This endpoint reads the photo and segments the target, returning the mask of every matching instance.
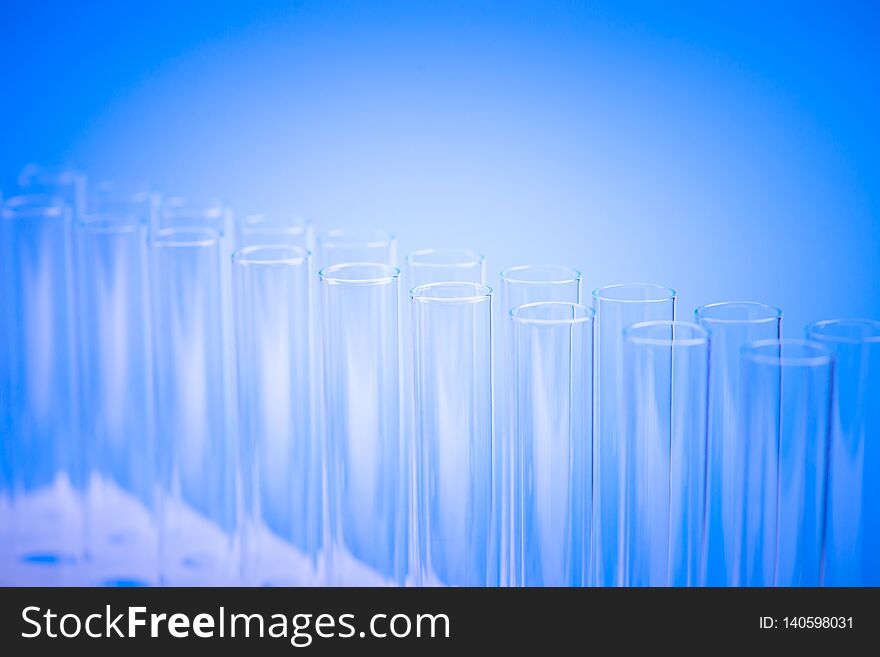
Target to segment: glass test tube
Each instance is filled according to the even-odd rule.
[[[233,215],[231,211],[220,199],[212,198],[203,199],[175,196],[171,196],[163,199],[157,215],[159,229],[189,227],[207,228],[217,232],[230,243],[235,237],[233,229],[232,219]]]
[[[153,420],[147,251],[148,216],[112,213],[87,215],[76,227],[79,268],[79,320],[81,352],[83,439],[89,477],[87,494],[88,540],[91,584],[107,585],[154,585],[158,583],[158,517],[155,439],[151,425]]]
[[[818,342],[782,339],[757,341],[745,347],[742,353],[743,383],[746,394],[740,438],[737,442],[735,504],[738,534],[736,545],[734,584],[745,586],[819,586],[821,582],[825,529],[825,509],[832,388],[833,357],[829,349]]]
[[[409,291],[421,285],[439,282],[462,282],[485,283],[485,257],[471,250],[459,248],[430,248],[415,251],[406,256],[404,278],[406,298],[402,300],[406,308],[410,306]],[[411,312],[403,312],[401,316],[402,360],[405,384],[403,401],[407,441],[410,446],[410,456],[414,459],[415,451],[413,445],[415,434],[413,353],[412,348]],[[411,537],[410,568],[411,573],[418,573],[418,537],[414,535],[418,525],[417,520],[413,515],[409,524],[414,533]],[[417,507],[415,501],[417,493],[414,489],[411,493],[411,513],[415,514]],[[416,464],[412,463],[410,468],[411,472],[415,472]]]
[[[259,214],[245,216],[237,225],[237,244],[239,248],[258,245],[275,245],[282,244],[296,246],[311,251],[314,247],[314,228],[311,222],[300,216],[295,215],[285,216],[274,216]]]
[[[421,285],[437,282],[464,282],[485,283],[485,259],[482,255],[467,249],[445,248],[433,248],[414,251],[406,257],[406,277],[408,289],[412,289]]]
[[[228,585],[238,583],[240,565],[236,503],[236,446],[229,358],[225,304],[228,299],[223,295],[221,238],[216,232],[205,228],[173,228],[157,231],[151,240],[152,308],[154,345],[156,428],[163,496],[161,514],[161,578],[166,585]]]
[[[234,354],[234,326],[232,316],[232,292],[231,255],[236,249],[236,236],[233,211],[218,198],[199,198],[176,196],[171,196],[163,199],[157,215],[159,225],[154,228],[154,233],[165,229],[190,230],[188,229],[211,230],[218,235],[221,258],[221,266],[218,276],[220,281],[222,298],[224,353]],[[231,356],[225,366],[230,368],[230,381],[237,381],[236,367],[238,362]],[[234,426],[238,427],[234,415],[238,412],[235,397],[231,395],[225,400],[233,415]]]
[[[87,196],[87,179],[84,173],[71,169],[64,168],[56,169],[29,164],[18,175],[17,184],[22,194],[29,195],[51,196],[62,200],[70,208],[72,221],[77,221],[83,218],[86,212]]]
[[[620,411],[624,385],[624,349],[623,330],[630,325],[645,321],[674,321],[675,292],[668,288],[652,284],[622,284],[599,288],[593,292],[596,315],[594,358],[594,503],[593,526],[593,583],[598,586],[620,586],[624,584],[625,563],[624,544],[624,527],[626,482],[625,478],[626,448]]]
[[[880,403],[880,322],[864,319],[841,319],[816,322],[809,325],[806,332],[809,339],[823,343],[835,353],[834,390],[828,496],[827,543],[825,562],[825,584],[835,586],[880,586],[880,517],[876,506],[880,497]]]
[[[497,546],[493,551],[497,556],[500,585],[513,584],[516,580],[516,564],[521,563],[521,556],[512,552],[520,544],[512,539],[515,532],[514,520],[521,517],[521,510],[514,508],[513,471],[513,438],[509,419],[514,403],[512,383],[507,375],[512,368],[511,358],[512,352],[509,334],[511,330],[510,311],[519,306],[537,302],[552,301],[580,303],[582,277],[580,272],[568,267],[556,265],[524,265],[510,268],[502,272],[500,278],[500,299],[495,320],[498,330],[495,351],[495,387],[499,392],[495,401],[495,436],[493,513],[493,538]]]
[[[542,302],[520,306],[511,311],[512,329],[514,407],[511,414],[515,444],[514,490],[518,492],[523,517],[516,522],[522,532],[515,537],[523,544],[514,551],[522,557],[517,565],[515,583],[524,586],[585,586],[588,581],[592,504],[592,387],[593,309],[569,302]]]
[[[697,324],[663,320],[638,323],[624,329],[624,382],[621,411],[626,435],[626,480],[624,535],[625,584],[629,586],[695,586],[701,583],[704,537],[709,357],[709,334]]]
[[[498,584],[491,570],[492,450],[491,289],[481,283],[429,283],[411,291],[415,380],[416,449],[420,560],[419,582],[426,585],[481,586]]]
[[[88,205],[90,213],[108,216],[135,217],[146,225],[149,230],[157,226],[160,199],[158,194],[152,192],[147,185],[121,183],[116,181],[102,181],[91,187]]]
[[[13,443],[11,421],[11,413],[3,411],[0,415],[0,586],[7,586],[12,583],[10,578],[15,570],[16,560],[13,529]],[[10,305],[10,290],[13,274],[5,248],[6,236],[4,229],[0,226],[0,408],[11,409],[11,329],[12,317]],[[3,190],[0,188],[0,225],[2,225],[4,199]]]
[[[739,434],[738,423],[742,405],[741,375],[740,368],[742,347],[755,340],[780,338],[782,314],[778,308],[755,302],[724,302],[703,306],[695,310],[695,322],[710,332],[709,418],[705,584],[709,586],[726,586],[732,583],[732,561],[734,550],[734,458],[735,442]]]
[[[16,558],[14,547],[12,494],[13,490],[13,466],[12,459],[13,443],[11,425],[11,413],[3,411],[0,415],[0,586],[7,586],[12,583],[6,579],[14,572]],[[9,287],[12,283],[13,275],[4,245],[6,237],[4,229],[0,226],[0,409],[11,409],[11,373],[9,366],[11,362],[10,326],[12,321]],[[3,193],[0,188],[0,223],[2,223]]]
[[[322,532],[322,451],[314,425],[312,341],[310,287],[310,253],[299,246],[281,244],[273,246],[253,246],[240,249],[232,256],[236,307],[239,409],[244,510],[244,559],[247,583],[261,585],[312,585],[320,583]]]
[[[393,266],[397,265],[396,240],[391,233],[381,230],[366,228],[343,228],[330,230],[318,236],[317,245],[318,266],[324,268],[337,264],[352,263],[378,263]]]
[[[357,585],[401,584],[406,574],[408,499],[408,455],[401,435],[398,324],[398,270],[390,265],[375,263],[347,263],[324,268],[319,274],[322,289],[324,376],[325,400],[324,404],[331,550],[331,581],[336,584]]]
[[[9,465],[7,486],[14,543],[6,556],[0,579],[3,583],[35,585],[76,584],[75,576],[84,548],[83,500],[84,476],[76,402],[76,342],[74,317],[73,248],[71,213],[64,200],[40,195],[8,198],[0,216],[0,255],[7,278],[2,281],[7,321],[4,326],[5,356],[1,375],[5,401],[3,442]]]

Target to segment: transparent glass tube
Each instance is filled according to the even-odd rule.
[[[83,500],[84,472],[79,441],[76,395],[76,341],[74,320],[73,239],[70,211],[63,200],[44,196],[21,196],[8,199],[0,216],[0,258],[9,277],[3,280],[5,308],[8,321],[3,327],[6,350],[2,374],[5,403],[3,440],[10,466],[8,485],[14,542],[0,578],[4,583],[33,585],[72,584],[84,549]]]
[[[496,318],[497,333],[495,351],[495,387],[498,392],[495,402],[495,435],[493,515],[493,539],[497,546],[492,553],[498,555],[499,562],[497,566],[501,585],[513,584],[516,580],[516,564],[521,563],[521,556],[512,552],[521,544],[513,539],[515,529],[514,520],[521,517],[521,510],[515,508],[513,486],[513,438],[510,419],[514,401],[514,390],[507,371],[512,370],[511,325],[510,311],[519,306],[537,302],[552,301],[580,303],[582,276],[576,269],[558,265],[524,265],[510,268],[501,273]]]
[[[194,228],[209,229],[218,233],[222,239],[222,245],[229,254],[235,249],[235,233],[233,223],[233,213],[221,200],[213,198],[201,199],[176,196],[171,196],[163,199],[158,214],[158,230],[170,228]]]
[[[374,263],[350,263],[331,266],[320,271],[323,316],[322,341],[324,357],[325,421],[330,526],[332,583],[351,585],[402,584],[406,573],[408,500],[408,457],[401,434],[398,323],[398,270],[390,265]]]
[[[90,188],[89,205],[89,213],[101,215],[107,218],[118,217],[124,219],[133,215],[146,225],[148,229],[157,226],[160,199],[159,195],[151,191],[148,185],[131,185],[115,181],[102,181]]]
[[[312,585],[320,583],[322,535],[322,472],[321,449],[314,423],[312,342],[310,288],[310,254],[302,247],[281,244],[273,246],[254,246],[242,248],[233,255],[233,277],[236,305],[239,411],[244,506],[244,559],[247,583],[259,585]]]
[[[701,583],[704,537],[709,357],[709,334],[697,324],[663,320],[638,323],[624,329],[624,382],[621,412],[626,435],[625,515],[624,542],[625,582],[627,586],[694,586]]]
[[[367,228],[342,228],[327,231],[319,236],[317,242],[318,264],[322,269],[333,265],[349,263],[375,263],[396,266],[397,262],[397,248],[395,236],[386,231]]]
[[[239,580],[239,541],[236,502],[236,448],[228,341],[225,335],[226,298],[223,292],[221,239],[216,232],[205,228],[174,228],[157,231],[150,242],[152,309],[154,345],[157,440],[163,497],[160,523],[162,583],[169,585],[231,585]]]
[[[732,563],[735,532],[733,523],[734,485],[734,459],[735,441],[739,434],[738,423],[742,405],[741,375],[740,368],[742,347],[754,341],[780,338],[782,314],[778,308],[756,302],[725,302],[703,306],[695,310],[695,322],[710,332],[709,423],[705,584],[709,586],[726,586],[732,583]]]
[[[232,210],[217,198],[197,198],[177,196],[172,196],[164,198],[157,214],[158,226],[154,227],[153,234],[168,230],[183,232],[210,230],[216,234],[221,257],[220,268],[217,276],[220,283],[223,328],[221,332],[224,342],[224,353],[230,354],[224,366],[230,369],[229,377],[232,382],[237,381],[237,363],[234,357],[234,336],[235,332],[232,315],[233,302],[232,291],[231,255],[237,249],[235,229]],[[234,422],[238,422],[233,418],[238,409],[233,397],[228,400]]]
[[[825,532],[825,510],[832,389],[833,358],[829,349],[817,342],[798,340],[763,340],[747,345],[742,352],[743,384],[746,391],[741,437],[737,442],[737,472],[735,513],[738,531],[734,583],[743,586],[820,586]]]
[[[87,179],[85,174],[79,171],[65,168],[57,169],[44,167],[34,164],[28,164],[18,175],[17,184],[22,194],[28,195],[51,196],[62,200],[70,208],[72,221],[78,221],[84,217],[87,209]]]
[[[483,586],[498,583],[491,572],[492,424],[491,288],[478,283],[433,283],[412,289],[413,335],[415,375],[416,451],[421,583],[426,585]]]
[[[465,249],[449,249],[435,248],[415,251],[406,257],[406,275],[408,288],[412,289],[421,285],[437,282],[462,282],[485,283],[485,257],[473,251]]]
[[[11,424],[12,350],[11,339],[13,316],[10,305],[11,289],[14,275],[7,249],[9,231],[5,226],[3,213],[4,195],[0,189],[0,408],[5,410],[0,413],[0,586],[12,585],[12,577],[16,567],[13,502],[13,456],[14,438]]]
[[[594,357],[594,496],[592,569],[593,583],[598,586],[620,586],[624,584],[625,563],[624,556],[624,524],[626,483],[624,468],[626,461],[626,444],[623,431],[623,418],[620,414],[624,380],[624,349],[623,330],[633,324],[646,321],[672,321],[675,317],[675,292],[668,288],[652,284],[623,284],[600,288],[592,292],[596,314]]]
[[[520,306],[511,311],[512,327],[514,407],[512,417],[515,446],[513,487],[523,514],[516,524],[523,529],[516,537],[523,544],[514,551],[520,555],[515,583],[524,586],[583,586],[587,584],[592,506],[592,387],[593,309],[572,302],[543,302]]]
[[[404,278],[406,297],[401,301],[408,310],[410,305],[409,292],[417,286],[438,282],[462,282],[485,283],[485,257],[471,250],[455,248],[430,248],[416,251],[406,256]],[[414,409],[415,399],[411,320],[412,312],[401,313],[402,359],[405,385],[403,398],[407,440],[410,444],[410,451],[413,456],[416,452],[412,447],[415,434],[415,420]],[[411,571],[418,572],[418,552],[417,537],[413,534],[411,548]],[[416,518],[412,518],[411,527],[414,531],[417,526]],[[411,512],[415,512],[417,505],[413,503]],[[415,501],[416,491],[412,491],[412,499]],[[410,470],[416,471],[414,462]]]
[[[314,247],[314,228],[311,222],[300,216],[295,215],[274,216],[259,214],[245,216],[238,224],[237,229],[238,233],[237,244],[239,248],[258,245],[277,245],[282,244],[296,246],[311,251]]]
[[[835,353],[834,390],[828,496],[827,543],[825,559],[825,584],[835,586],[880,586],[880,518],[876,506],[880,496],[880,413],[880,322],[864,319],[841,319],[816,322],[806,328],[807,337],[825,345]]]
[[[80,292],[78,301],[81,355],[83,443],[89,476],[87,493],[88,543],[91,583],[105,585],[154,585],[158,583],[158,518],[153,421],[147,250],[147,222],[133,215],[89,215],[76,225]]]

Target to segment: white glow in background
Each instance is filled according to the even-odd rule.
[[[97,178],[148,179],[167,193],[224,196],[240,213],[296,211],[312,218],[319,228],[342,224],[386,227],[398,234],[401,255],[417,248],[465,246],[486,254],[490,284],[507,265],[554,261],[583,270],[585,291],[609,283],[651,281],[678,289],[681,318],[701,303],[751,298],[784,308],[783,333],[798,336],[808,320],[838,316],[880,316],[880,93],[875,82],[880,53],[880,13],[872,4],[819,8],[761,4],[713,9],[697,4],[637,3],[625,9],[564,3],[366,3],[300,2],[286,9],[269,2],[228,9],[213,3],[160,3],[145,7],[78,4],[72,7],[11,7],[0,48],[8,69],[1,119],[5,142],[0,161],[5,180],[26,160],[77,162]]]

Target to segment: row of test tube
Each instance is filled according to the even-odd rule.
[[[497,294],[487,286],[485,260],[469,250],[426,250],[412,253],[398,272],[395,239],[383,231],[331,230],[315,238],[308,222],[253,216],[236,221],[222,203],[192,203],[104,184],[86,200],[84,177],[32,169],[22,175],[22,195],[7,199],[0,221],[3,254],[0,508],[0,582],[5,584],[510,585],[866,585],[880,582],[876,471],[880,464],[880,324],[865,319],[814,322],[803,341],[781,340],[781,311],[759,303],[720,303],[699,308],[692,323],[676,320],[675,292],[657,285],[616,285],[595,290],[587,307],[579,272],[562,266],[522,266],[503,271]]]

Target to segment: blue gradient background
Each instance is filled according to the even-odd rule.
[[[319,228],[339,224],[383,226],[398,233],[401,253],[428,246],[470,246],[486,253],[492,282],[504,266],[545,260],[581,267],[588,289],[615,282],[652,281],[678,288],[682,318],[703,302],[750,298],[783,306],[785,334],[800,335],[807,320],[840,316],[880,316],[880,4],[865,3],[713,3],[369,2],[161,2],[5,2],[0,30],[4,82],[0,115],[0,174],[8,182],[25,162],[76,163],[97,178],[147,180],[164,193],[224,196],[238,212],[298,212],[312,216]]]

